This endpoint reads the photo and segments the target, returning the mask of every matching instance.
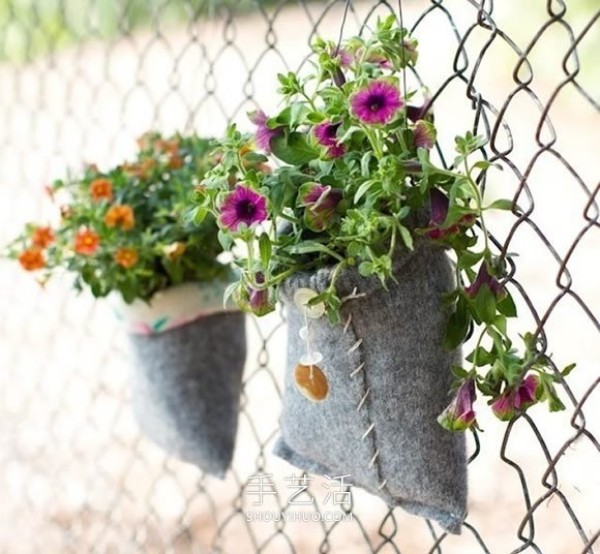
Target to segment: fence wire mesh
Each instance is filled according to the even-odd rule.
[[[24,222],[48,216],[50,207],[41,197],[44,183],[85,162],[117,163],[133,152],[136,137],[151,128],[165,132],[193,130],[213,136],[254,107],[274,108],[275,73],[300,68],[314,36],[352,35],[372,25],[379,14],[395,13],[420,41],[419,73],[407,77],[429,86],[439,132],[439,162],[451,148],[454,133],[471,129],[489,137],[487,157],[503,166],[483,183],[488,194],[514,198],[520,209],[491,220],[497,251],[512,253],[509,286],[518,300],[520,331],[538,328],[540,353],[552,353],[558,367],[575,360],[579,366],[560,387],[567,410],[553,415],[537,407],[507,426],[482,416],[483,435],[471,444],[469,516],[460,537],[446,535],[429,522],[387,508],[381,501],[354,489],[351,502],[327,505],[324,478],[311,479],[300,517],[270,521],[265,513],[291,513],[289,479],[294,471],[269,453],[277,432],[286,327],[280,315],[249,321],[249,353],[234,463],[224,482],[205,476],[196,468],[167,457],[138,433],[128,402],[127,374],[130,369],[123,338],[107,307],[85,295],[75,298],[65,278],[42,288],[10,264],[1,261],[0,380],[0,483],[0,544],[4,552],[171,552],[276,553],[291,552],[516,553],[589,554],[600,551],[600,299],[598,261],[600,225],[597,147],[600,137],[600,76],[596,59],[600,43],[600,13],[595,0],[479,1],[414,0],[402,2],[291,1],[109,0],[5,0],[0,3],[0,190],[1,244],[14,236]],[[260,474],[269,475],[274,487],[261,506],[254,506],[250,489]]]

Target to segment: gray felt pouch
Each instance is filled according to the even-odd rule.
[[[340,325],[330,325],[326,316],[309,320],[298,303],[298,290],[307,288],[320,293],[329,285],[333,268],[324,268],[314,273],[300,273],[286,281],[281,288],[281,298],[285,306],[289,330],[287,364],[281,421],[281,434],[274,447],[275,453],[300,469],[330,477],[348,475],[346,482],[361,487],[382,498],[391,506],[400,506],[410,513],[437,521],[447,531],[459,534],[466,512],[467,478],[464,434],[453,434],[443,429],[435,419],[450,402],[451,364],[459,362],[460,352],[448,353],[441,347],[448,316],[441,302],[441,294],[455,288],[449,260],[439,247],[423,241],[413,252],[399,254],[394,261],[394,272],[397,282],[390,280],[386,291],[377,279],[361,277],[354,268],[343,271],[336,281],[336,290],[343,300]],[[293,372],[306,351],[306,335],[300,339],[300,330],[306,323],[312,351],[323,354],[319,365],[326,377],[329,388],[328,396],[320,402],[312,402],[299,390]]]
[[[170,454],[198,466],[207,473],[223,477],[232,460],[237,429],[242,377],[246,354],[245,315],[238,311],[225,311],[221,308],[223,287],[217,282],[210,285],[188,284],[168,290],[153,299],[150,306],[137,305],[122,314],[130,333],[130,342],[136,363],[131,382],[133,411],[141,429],[150,439]]]

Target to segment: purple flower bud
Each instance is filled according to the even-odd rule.
[[[271,312],[275,309],[275,305],[272,300],[272,296],[269,289],[256,289],[249,287],[248,290],[248,304],[251,312],[258,316],[262,316]],[[265,280],[262,272],[258,272],[255,276],[256,283],[263,284]]]
[[[425,230],[428,237],[433,240],[440,240],[453,235],[459,232],[461,227],[467,227],[473,224],[475,219],[474,215],[468,214],[464,215],[458,222],[446,228],[441,227],[447,218],[449,209],[449,198],[437,188],[431,188],[429,192],[430,208],[431,214],[429,223],[429,227]]]
[[[334,82],[337,86],[341,88],[346,82],[345,76],[342,69],[350,66],[353,61],[353,55],[346,50],[342,48],[335,48],[331,53],[331,57],[339,62],[339,66],[335,70],[332,77]]]
[[[414,136],[414,143],[416,148],[421,148],[430,149],[434,146],[436,139],[436,131],[434,126],[429,122],[420,119],[415,125],[413,130]]]
[[[415,123],[421,120],[433,120],[433,115],[429,96],[425,94],[424,102],[421,106],[407,105],[406,111],[407,113],[407,117],[411,122]]]
[[[518,409],[524,410],[537,402],[537,391],[539,383],[539,379],[537,375],[533,374],[529,374],[517,389],[515,397],[515,407]]]
[[[335,214],[337,208],[343,197],[343,193],[340,189],[336,189],[313,182],[303,184],[299,189],[297,202],[298,206],[305,208],[304,217],[304,221],[308,228],[316,232],[320,232],[326,229],[331,222]]]
[[[493,413],[502,421],[510,421],[520,412],[524,411],[538,401],[536,396],[539,380],[536,375],[531,374],[526,377],[517,388],[508,388],[498,397],[493,401],[491,405]]]
[[[481,265],[475,280],[471,285],[465,288],[465,291],[468,296],[472,298],[476,297],[482,286],[487,285],[497,299],[504,297],[505,293],[503,286],[495,277],[490,275],[487,268],[487,264],[484,261]]]
[[[475,411],[473,409],[473,404],[476,398],[475,383],[473,379],[467,379],[460,386],[451,402],[443,412],[438,417],[438,421],[442,427],[450,431],[462,431],[472,427],[478,428]]]

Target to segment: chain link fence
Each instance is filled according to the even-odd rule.
[[[6,553],[132,552],[157,553],[345,552],[589,554],[600,551],[600,225],[597,147],[600,141],[600,71],[595,60],[600,46],[600,12],[595,0],[537,0],[533,2],[479,0],[329,1],[73,0],[1,0],[0,5],[0,244],[7,242],[26,221],[49,217],[51,205],[43,200],[43,184],[84,162],[118,163],[134,151],[136,137],[149,129],[218,135],[231,120],[245,121],[246,110],[273,108],[275,73],[300,67],[314,36],[349,36],[371,26],[377,16],[394,12],[420,41],[419,73],[408,78],[427,85],[434,103],[439,137],[439,163],[452,146],[454,132],[471,129],[489,137],[488,157],[502,166],[482,183],[489,195],[515,198],[520,210],[491,219],[497,250],[513,254],[509,286],[518,303],[520,331],[538,328],[540,352],[551,353],[559,368],[574,360],[579,365],[560,388],[567,411],[548,415],[545,407],[535,408],[507,426],[484,415],[479,423],[486,431],[470,443],[470,512],[461,537],[445,535],[434,524],[386,507],[381,501],[355,488],[344,502],[330,502],[326,478],[313,477],[300,505],[290,505],[292,468],[269,453],[277,431],[285,347],[285,323],[280,314],[249,322],[249,348],[236,453],[232,469],[223,482],[203,475],[197,468],[167,457],[138,433],[128,402],[128,362],[123,338],[107,306],[84,295],[74,297],[67,277],[43,288],[13,265],[0,261],[0,443],[0,549]],[[260,505],[254,505],[261,476],[271,484]]]

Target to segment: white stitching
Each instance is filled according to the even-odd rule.
[[[361,440],[365,440],[365,439],[373,430],[375,426],[375,423],[371,423],[371,424],[368,429],[367,429],[361,438]]]
[[[386,485],[387,483],[387,479],[384,479],[377,488],[379,490],[383,489]]]
[[[357,340],[352,347],[348,350],[348,354],[350,354],[357,350],[361,345],[363,341],[362,337],[361,339]]]
[[[350,373],[350,377],[354,377],[355,376],[364,368],[365,364],[365,362],[363,362],[354,370]]]
[[[371,459],[369,463],[369,467],[372,467],[374,464],[379,455],[379,450],[376,450],[375,454],[374,455]]]
[[[347,332],[350,325],[352,321],[352,313],[350,313],[345,324],[343,331],[344,335]]]
[[[361,411],[360,410],[364,404],[370,392],[370,387],[369,387],[359,403],[358,408],[357,406],[357,411]]]

